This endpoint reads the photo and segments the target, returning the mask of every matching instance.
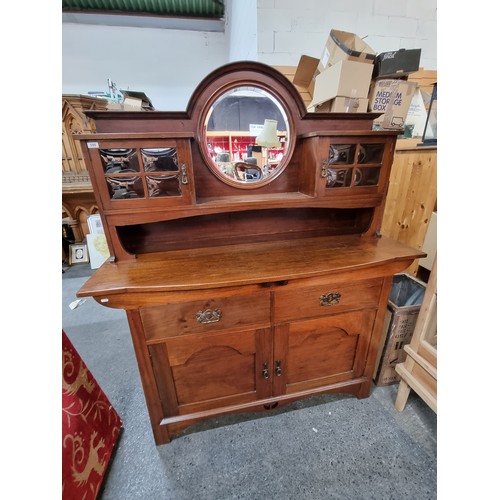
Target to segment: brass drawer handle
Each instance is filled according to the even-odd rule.
[[[222,313],[220,309],[211,310],[213,309],[209,309],[202,311],[197,311],[196,318],[199,323],[205,324],[214,323],[220,321],[222,317]]]
[[[262,375],[264,379],[268,379],[269,377],[269,373],[268,364],[266,363],[263,364]]]
[[[341,294],[337,292],[330,292],[328,293],[320,296],[320,306],[331,306],[335,304],[339,304],[341,296]]]
[[[275,363],[275,373],[277,377],[281,376],[282,373],[281,362],[282,361],[278,360]]]

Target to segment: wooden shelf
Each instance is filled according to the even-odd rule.
[[[358,236],[324,237],[306,239],[242,244],[171,252],[139,255],[136,259],[114,263],[107,262],[94,274],[78,292],[78,296],[96,296],[126,293],[163,292],[241,286],[273,281],[307,278],[328,273],[337,274],[347,271],[352,275],[357,271],[391,262],[395,263],[409,261],[423,256],[422,252],[386,238],[365,238]]]

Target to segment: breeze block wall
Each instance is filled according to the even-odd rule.
[[[335,29],[354,33],[361,37],[378,53],[404,48],[409,49],[422,48],[420,67],[427,69],[437,69],[437,0],[338,0],[317,0],[306,2],[302,0],[257,0],[258,60],[271,65],[297,65],[302,54],[320,58],[330,30]]]

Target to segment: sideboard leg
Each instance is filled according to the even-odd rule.
[[[370,394],[372,386],[372,384],[371,380],[367,380],[367,381],[361,384],[359,389],[357,393],[357,398],[360,399],[367,398]]]
[[[170,443],[171,440],[170,437],[167,427],[163,425],[159,425],[155,427],[154,426],[152,427],[155,441],[155,443],[157,446]]]

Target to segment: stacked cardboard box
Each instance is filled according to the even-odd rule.
[[[319,71],[321,72],[340,61],[345,61],[364,62],[373,65],[376,55],[373,49],[360,38],[356,34],[332,29],[329,34],[319,63]]]
[[[374,63],[374,71],[373,75],[374,79],[381,78],[397,78],[406,77],[412,73],[419,70],[419,66],[421,53],[421,49],[413,49],[411,50],[401,49],[397,51],[387,52],[378,54]]]
[[[384,129],[404,129],[406,119],[416,88],[416,83],[407,81],[400,79],[378,79],[373,81],[370,92],[369,106],[370,111],[382,113],[379,117],[374,120],[374,124]]]
[[[335,63],[316,76],[313,97],[311,105],[317,111],[323,111],[366,112],[368,104],[368,94],[370,85],[372,70],[372,65],[348,60],[344,60]]]
[[[312,95],[314,84],[311,77],[310,81],[306,85],[296,82],[295,79],[299,68],[296,66],[274,66],[274,68],[281,72],[289,81],[293,83],[295,87],[300,94],[304,103],[308,107],[312,99]],[[306,55],[301,57],[307,57]]]
[[[372,112],[380,114],[374,121],[374,128],[393,129],[403,130],[407,114],[417,86],[415,82],[408,81],[408,75],[419,70],[419,66],[421,49],[408,50],[402,49],[377,55],[373,49],[356,34],[332,29],[329,34],[320,59],[303,55],[291,80],[304,98],[308,112]]]
[[[373,71],[373,63],[376,56],[375,52],[355,34],[337,30],[331,30],[326,42],[321,59],[305,56],[301,57],[294,80],[294,84],[306,87],[311,91],[312,99],[308,107],[308,111],[317,112],[366,112],[368,107],[368,94]]]
[[[414,49],[410,50],[400,49],[400,50],[378,54],[374,62],[374,70],[369,99],[369,107],[370,111],[382,113],[379,117],[374,120],[374,126],[386,129],[404,129],[408,112],[417,88],[416,82],[408,82],[408,75],[418,70],[420,61],[421,49]]]

